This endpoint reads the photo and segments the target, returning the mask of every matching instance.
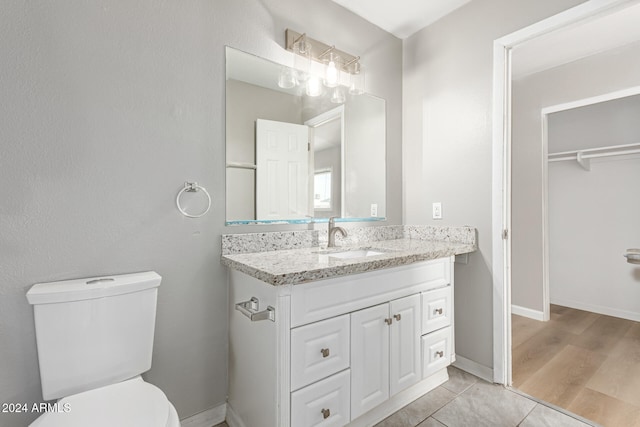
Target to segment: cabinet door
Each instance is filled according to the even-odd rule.
[[[389,308],[389,304],[383,304],[352,313],[351,319],[351,417],[354,419],[388,399],[389,395],[389,326],[387,322]]]
[[[390,392],[391,396],[421,380],[421,350],[420,346],[421,336],[421,296],[417,294],[390,302],[390,311],[392,322],[390,330]]]

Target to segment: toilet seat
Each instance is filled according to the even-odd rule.
[[[176,411],[162,391],[154,385],[144,382],[140,376],[129,380],[65,397],[57,402],[58,412],[45,413],[33,422],[29,427],[111,427],[115,426],[124,427],[179,427],[180,425]]]

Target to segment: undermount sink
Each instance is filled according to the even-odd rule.
[[[384,254],[384,252],[368,249],[363,249],[359,250],[348,250],[348,251],[329,253],[329,257],[341,259],[363,258],[366,257],[375,256]]]

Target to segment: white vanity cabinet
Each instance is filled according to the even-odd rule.
[[[227,420],[231,427],[371,426],[448,379],[446,367],[454,361],[453,318],[453,256],[401,266],[292,285],[274,286],[230,268],[230,328],[229,389]],[[263,312],[270,305],[274,320],[252,321],[246,316],[251,313]],[[240,303],[252,309],[243,313],[234,307]]]

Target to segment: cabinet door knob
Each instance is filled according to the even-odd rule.
[[[393,321],[393,319],[391,318],[385,318],[384,320],[387,325],[391,325]]]
[[[401,319],[401,314],[395,314],[393,317],[398,321],[402,320]]]
[[[322,414],[324,419],[330,417],[330,409],[324,409],[324,407],[321,411]]]
[[[443,314],[443,308],[439,308],[434,310],[435,313],[440,315]]]
[[[328,357],[330,355],[330,351],[329,348],[323,348],[325,349],[321,349],[321,353],[323,357],[324,358]]]
[[[438,351],[434,354],[437,356],[441,358],[444,357],[444,352],[442,351]]]

